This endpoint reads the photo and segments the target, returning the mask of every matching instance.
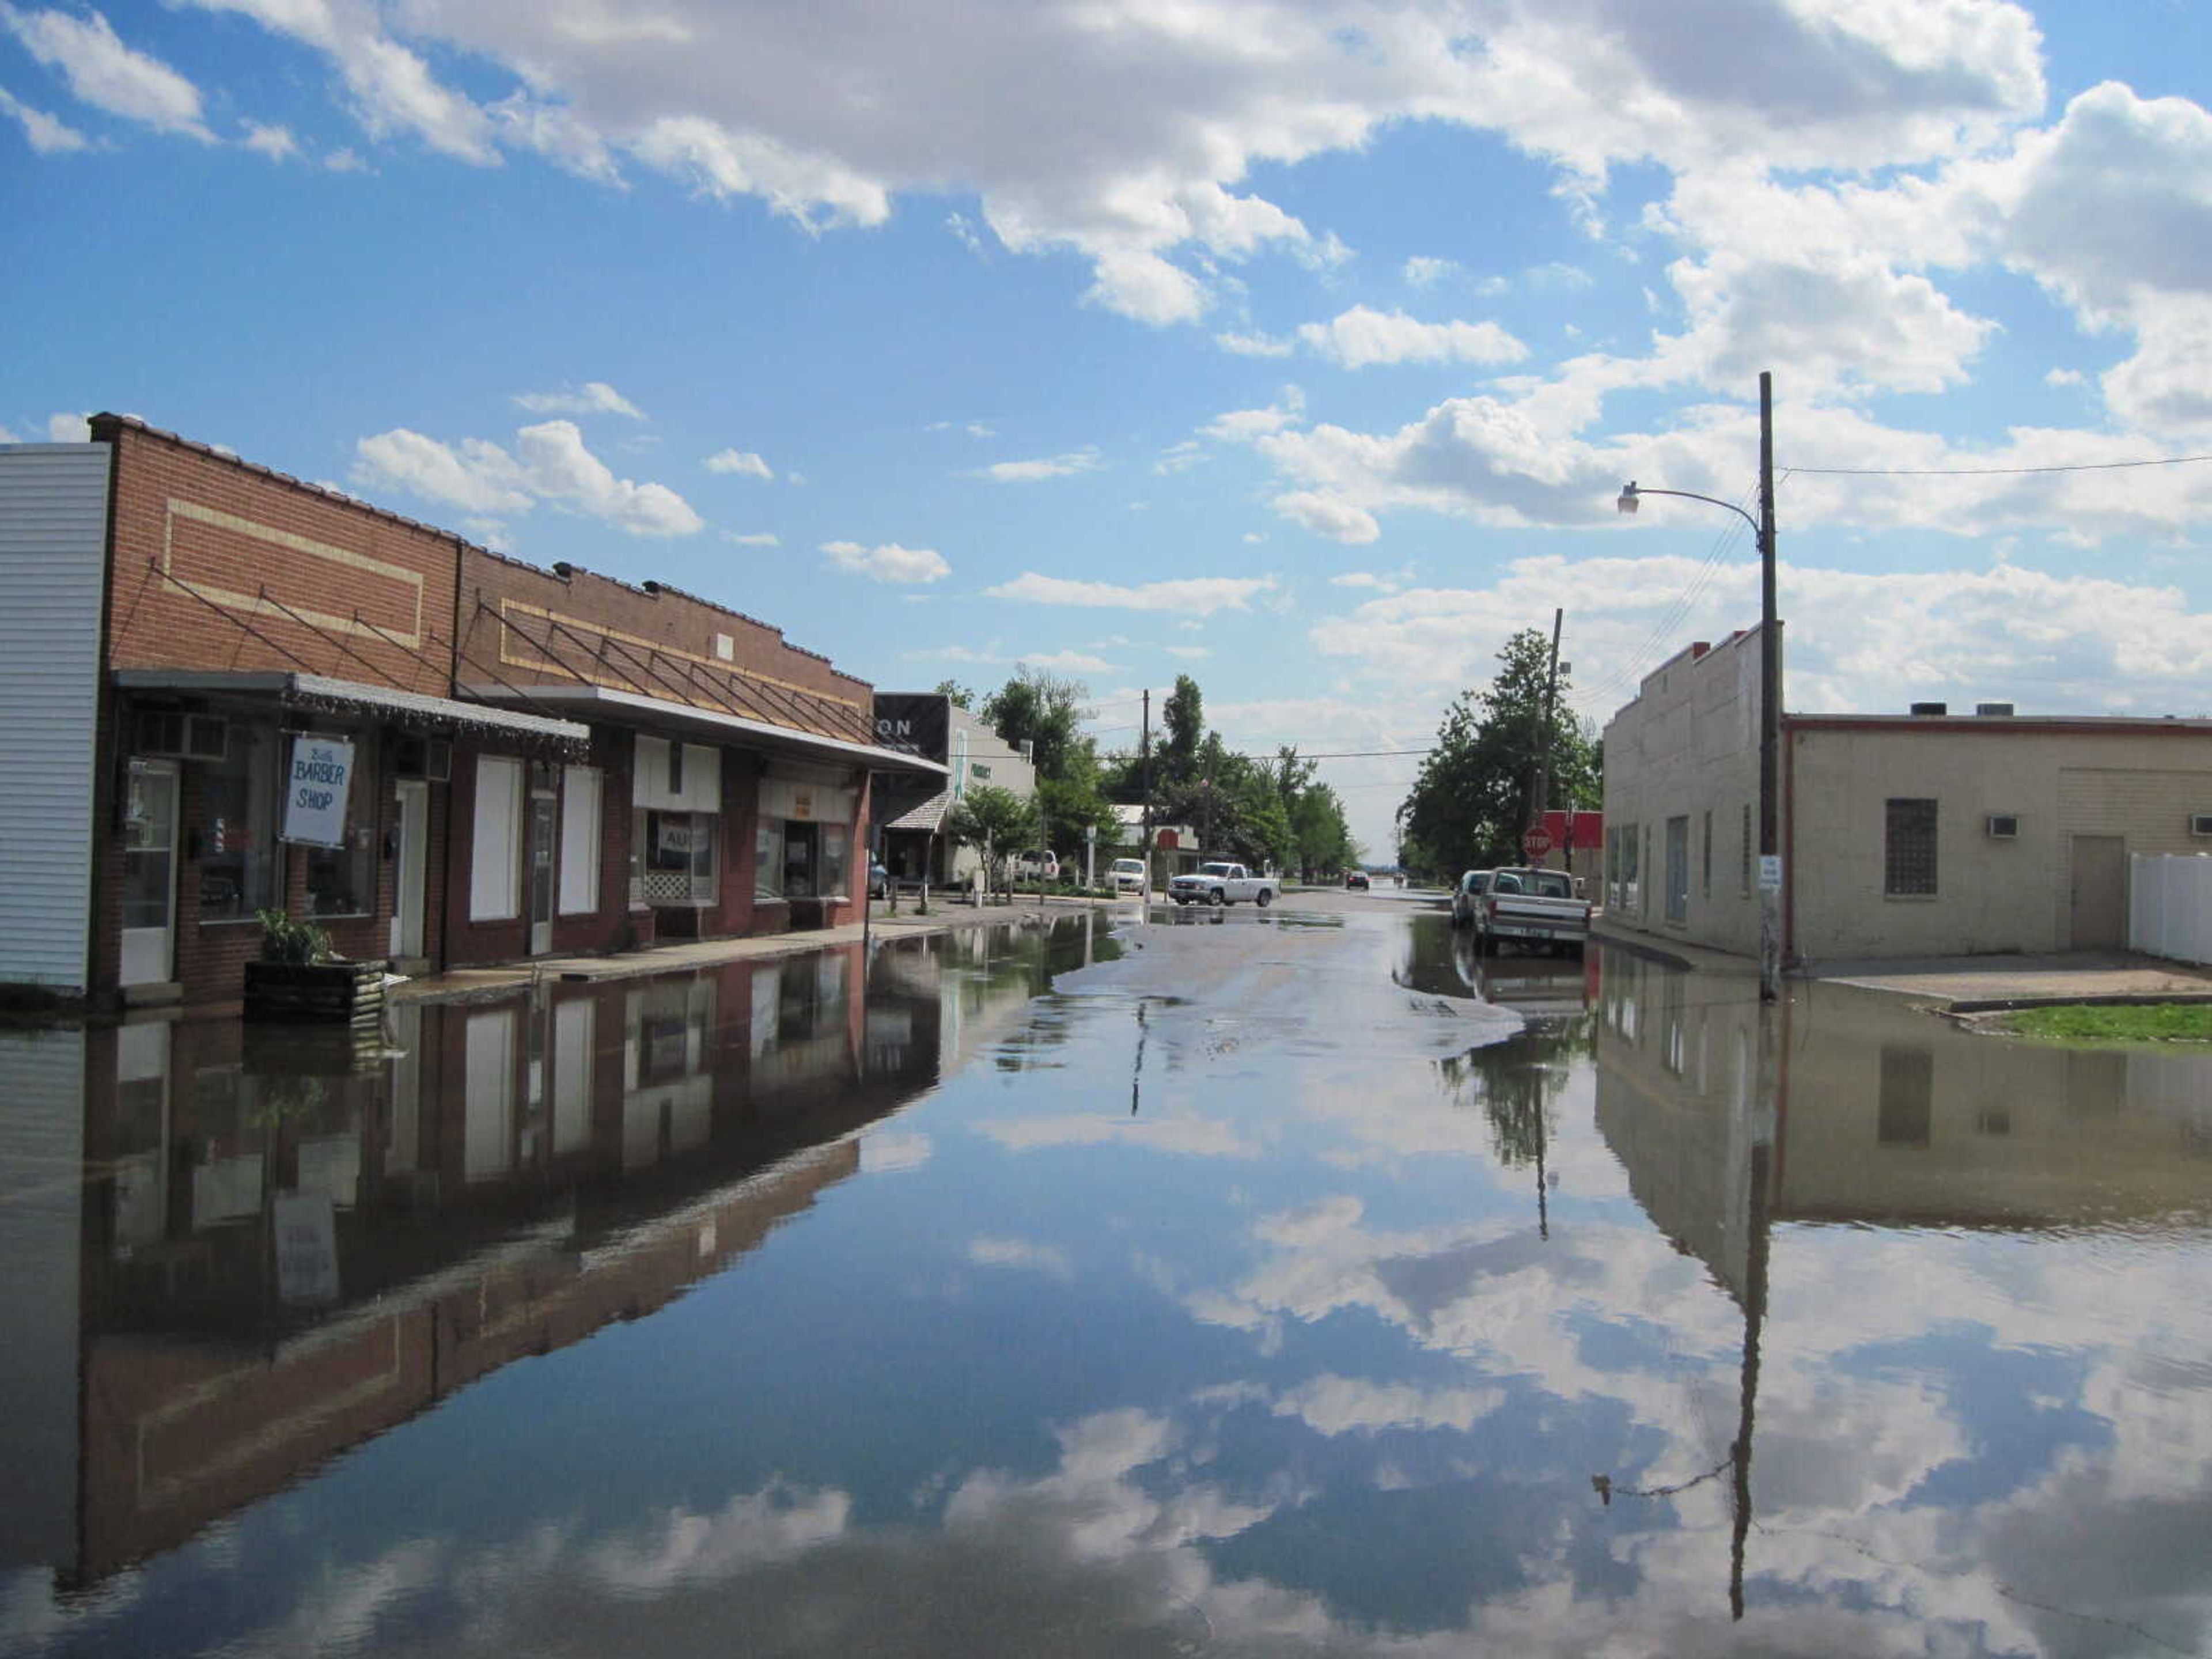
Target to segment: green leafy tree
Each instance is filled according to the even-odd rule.
[[[997,786],[980,785],[969,789],[945,816],[943,832],[958,845],[975,848],[984,857],[987,883],[995,889],[1003,888],[1007,861],[1015,853],[1037,848],[1042,823],[1036,803]]]
[[[965,711],[972,711],[975,695],[973,690],[954,680],[949,678],[939,683],[934,689],[935,694],[946,696],[953,705]]]
[[[1202,697],[1198,684],[1188,674],[1178,675],[1174,688],[1162,707],[1163,737],[1155,755],[1155,781],[1172,787],[1188,783],[1197,775],[1200,750],[1205,734]]]
[[[1084,683],[1024,665],[999,690],[984,701],[980,715],[1010,748],[1018,750],[1025,740],[1033,745],[1033,762],[1040,780],[1064,777],[1080,740],[1079,730],[1089,690]]]
[[[1561,675],[1553,714],[1547,723],[1544,714],[1550,655],[1548,637],[1529,629],[1513,635],[1498,654],[1499,672],[1486,689],[1462,693],[1447,710],[1411,792],[1398,810],[1401,864],[1427,875],[1447,878],[1459,870],[1519,861],[1521,836],[1528,825],[1539,767],[1549,753],[1552,805],[1596,807],[1601,800],[1595,747],[1589,732],[1565,711],[1568,681]]]

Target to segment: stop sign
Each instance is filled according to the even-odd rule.
[[[1525,832],[1522,842],[1522,848],[1526,855],[1533,859],[1540,859],[1552,850],[1553,843],[1553,837],[1547,830],[1540,827],[1534,827]]]

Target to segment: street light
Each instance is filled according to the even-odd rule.
[[[1759,847],[1760,996],[1763,1002],[1775,1002],[1779,996],[1780,941],[1778,915],[1782,875],[1778,845],[1778,762],[1781,685],[1777,598],[1771,373],[1762,372],[1759,378],[1760,429],[1759,516],[1756,519],[1737,504],[1693,492],[1644,487],[1631,480],[1621,491],[1615,503],[1619,513],[1633,516],[1643,495],[1668,495],[1698,501],[1733,511],[1750,524],[1757,538],[1762,565],[1761,665],[1759,767]]]

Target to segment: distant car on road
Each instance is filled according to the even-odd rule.
[[[1344,885],[1348,890],[1370,890],[1370,879],[1368,873],[1364,870],[1354,869],[1345,872]]]
[[[1474,924],[1477,907],[1487,893],[1493,872],[1486,870],[1470,870],[1463,873],[1454,890],[1451,903],[1451,923],[1455,927],[1465,927]]]
[[[1110,884],[1115,892],[1142,892],[1146,890],[1146,874],[1145,861],[1139,858],[1125,857],[1114,860],[1109,872]]]

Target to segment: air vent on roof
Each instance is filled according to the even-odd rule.
[[[1948,714],[1948,704],[1941,702],[1917,702],[1911,705],[1910,713],[1915,716],[1942,716]]]
[[[2008,702],[1986,702],[1976,703],[1975,713],[1978,716],[1989,717],[2009,717],[2014,715],[2014,705]]]
[[[1987,817],[1987,833],[1990,837],[1996,839],[2010,839],[2017,837],[2019,831],[2019,820],[2017,815],[1991,814]]]

